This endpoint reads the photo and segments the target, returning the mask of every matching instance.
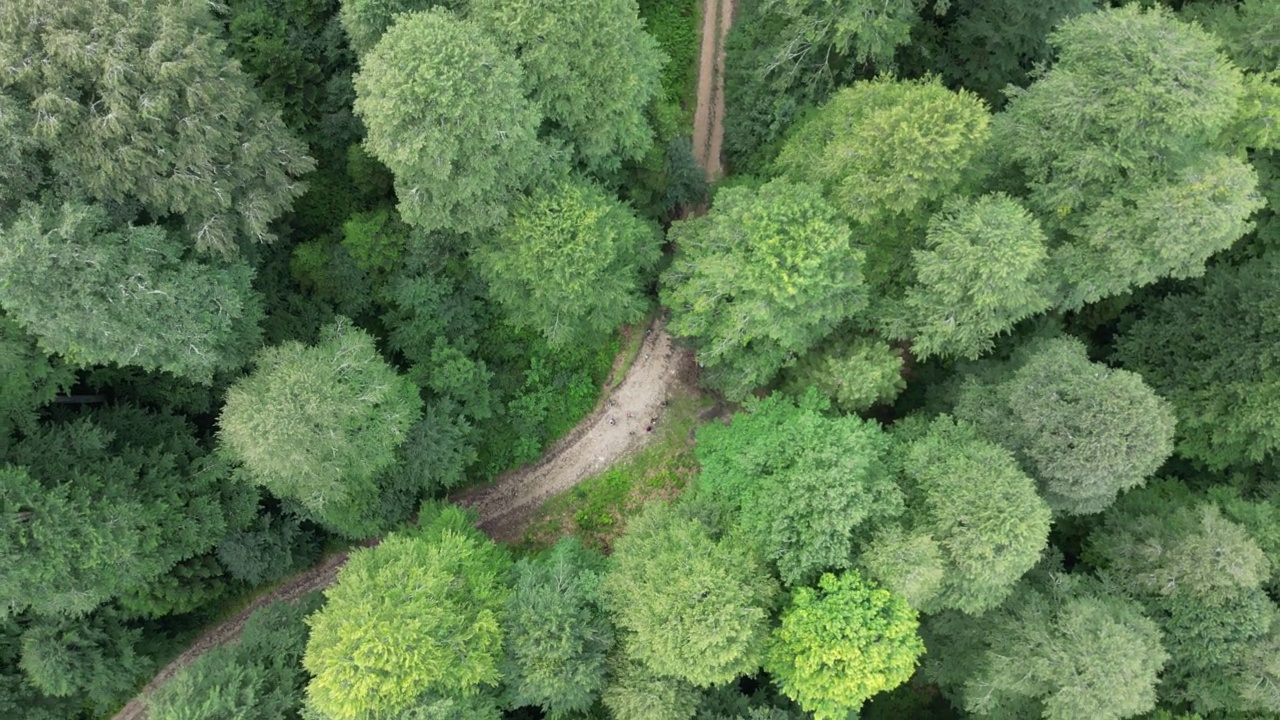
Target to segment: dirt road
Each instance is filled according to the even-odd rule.
[[[722,158],[723,126],[722,121],[725,115],[724,86],[724,71],[726,59],[725,43],[732,21],[735,0],[703,0],[703,8],[699,71],[697,87],[697,104],[694,117],[693,146],[695,159],[704,169],[709,183],[723,175]]]
[[[692,362],[689,354],[673,347],[669,335],[657,323],[648,330],[637,359],[623,381],[593,415],[579,424],[571,434],[556,444],[540,462],[501,476],[491,485],[466,492],[454,498],[458,504],[475,509],[480,518],[479,528],[499,542],[518,540],[532,514],[550,497],[572,487],[582,480],[605,470],[632,451],[647,444],[657,423],[661,422],[666,400],[672,388],[685,376]]]
[[[654,436],[645,430],[655,418],[660,423],[664,403],[674,385],[685,380],[692,361],[688,352],[675,349],[661,324],[656,321],[648,329],[640,351],[623,381],[600,403],[600,407],[546,453],[539,463],[502,475],[491,485],[458,495],[454,501],[477,510],[479,527],[497,541],[517,540],[526,522],[544,500],[611,466],[627,454],[645,445]],[[250,614],[273,602],[292,600],[331,584],[347,558],[346,552],[327,557],[321,564],[292,578],[198,638],[190,647],[158,673],[133,700],[114,716],[113,720],[140,720],[146,717],[145,698],[201,654],[238,637]],[[377,545],[376,538],[365,545]]]

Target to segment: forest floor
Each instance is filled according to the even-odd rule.
[[[663,423],[662,415],[674,393],[687,398],[696,372],[691,353],[675,347],[660,321],[654,321],[646,332],[643,344],[620,382],[604,395],[598,409],[548,450],[539,462],[502,475],[493,484],[460,493],[454,500],[479,512],[478,526],[497,541],[519,541],[527,525],[541,505],[553,496],[603,471],[651,443],[658,433],[652,422]],[[732,18],[734,0],[703,0],[703,23],[693,139],[695,157],[711,182],[722,175],[721,146],[723,137],[725,42]],[[206,651],[237,639],[250,615],[273,602],[294,600],[332,584],[348,556],[346,551],[326,556],[314,567],[288,579],[248,603],[240,611],[204,632],[185,650],[165,666],[111,720],[144,720],[148,696]],[[377,538],[363,544],[377,545]]]

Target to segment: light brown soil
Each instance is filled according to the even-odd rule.
[[[723,173],[722,161],[723,119],[725,112],[724,89],[724,71],[726,59],[725,41],[731,25],[734,6],[733,0],[703,0],[702,38],[693,137],[694,158],[704,169],[708,183],[717,180]]]

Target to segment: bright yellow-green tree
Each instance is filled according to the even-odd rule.
[[[471,526],[471,519],[459,508],[424,506],[419,531],[391,534],[378,547],[356,551],[340,572],[337,583],[326,591],[327,602],[321,611],[309,618],[311,633],[302,665],[314,676],[306,690],[309,707],[329,720],[357,720],[405,711],[431,699],[466,698],[498,684],[504,634],[500,623],[507,599],[508,555]]]
[[[844,720],[874,694],[893,689],[911,677],[925,648],[918,634],[917,613],[902,598],[863,579],[856,570],[837,575],[824,574],[815,588],[798,588],[793,594],[789,606],[782,612],[781,625],[775,632],[764,666],[780,689],[818,720]]]

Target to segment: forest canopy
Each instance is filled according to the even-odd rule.
[[[1280,716],[1280,161],[1280,0],[18,0],[0,3],[0,718],[98,720],[141,712],[156,720],[865,720],[989,718],[1231,720]]]

